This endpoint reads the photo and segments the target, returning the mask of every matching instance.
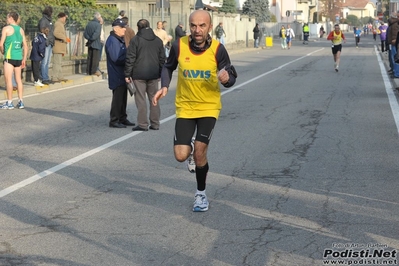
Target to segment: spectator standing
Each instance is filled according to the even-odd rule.
[[[360,39],[362,32],[360,28],[356,28],[355,26],[354,32],[355,42],[356,44],[356,48],[358,48],[358,45],[360,41]]]
[[[168,58],[170,53],[171,45],[170,45],[173,38],[171,35],[169,35],[167,36],[168,40],[167,45],[165,47],[165,54],[166,58]]]
[[[392,12],[391,17],[388,21],[387,40],[387,42],[390,48],[389,51],[389,59],[392,72],[392,78],[399,78],[399,64],[395,63],[394,58],[397,52],[397,48],[396,43],[397,35],[399,31],[398,18],[397,19],[398,12]]]
[[[183,29],[184,24],[181,22],[179,22],[175,29],[175,39],[177,40],[182,37],[186,36],[186,31],[184,30]]]
[[[40,33],[37,34],[32,41],[32,47],[30,56],[31,62],[31,67],[33,75],[34,81],[34,85],[37,86],[44,86],[40,79],[40,63],[43,59],[45,54],[46,46],[46,41],[49,30],[48,28],[43,28]]]
[[[331,40],[332,42],[332,50],[334,61],[334,68],[336,72],[338,72],[342,47],[342,42],[346,43],[346,39],[343,33],[340,29],[339,24],[335,24],[337,25],[334,25],[334,31],[330,32],[330,33],[327,38],[327,40]]]
[[[309,27],[307,23],[305,23],[303,27],[303,33],[304,39],[303,44],[308,44],[309,32]]]
[[[162,29],[166,31],[167,31],[167,21],[163,21],[162,24],[163,25]]]
[[[256,48],[260,47],[259,46],[259,44],[260,32],[259,25],[257,22],[253,30],[254,46]]]
[[[124,69],[126,83],[130,83],[132,79],[136,88],[135,97],[135,101],[138,112],[137,117],[137,126],[132,129],[134,131],[148,131],[147,102],[146,104],[147,97],[150,104],[149,111],[150,129],[154,130],[158,130],[160,125],[160,106],[151,104],[154,97],[158,90],[158,82],[165,59],[165,53],[164,46],[160,38],[156,36],[150,26],[149,22],[145,19],[140,19],[137,23],[138,31],[137,35],[132,40],[127,50],[125,69]]]
[[[189,20],[191,36],[181,38],[173,43],[170,55],[162,70],[161,87],[153,99],[153,104],[157,105],[160,98],[165,97],[168,91],[173,72],[178,66],[178,77],[175,101],[176,109],[176,118],[174,144],[174,155],[177,161],[181,162],[194,158],[195,163],[189,167],[189,172],[195,172],[197,184],[197,189],[194,199],[193,212],[199,212],[208,211],[209,203],[206,194],[206,181],[209,168],[207,157],[207,152],[212,133],[222,106],[219,82],[225,87],[230,87],[234,85],[237,77],[235,70],[231,65],[229,56],[224,46],[218,41],[213,39],[209,33],[212,29],[211,16],[207,11],[197,10],[190,14]],[[187,69],[207,73],[204,75],[186,75]],[[196,131],[195,142],[191,139]]]
[[[7,14],[7,26],[3,27],[0,42],[0,51],[4,56],[4,64],[3,66],[6,86],[7,100],[4,104],[0,106],[0,109],[14,109],[12,97],[13,87],[12,78],[14,72],[17,85],[18,95],[19,100],[18,101],[17,108],[22,109],[24,108],[23,97],[23,87],[21,75],[22,68],[25,68],[28,50],[24,31],[17,23],[19,16],[17,12],[11,12]]]
[[[281,45],[282,49],[287,49],[286,31],[285,27],[283,26],[285,25],[282,25],[280,30],[279,35],[281,41]]]
[[[108,82],[109,87],[112,91],[112,98],[109,127],[116,128],[126,128],[126,126],[132,126],[136,125],[127,119],[126,106],[127,108],[127,88],[124,76],[124,69],[126,57],[126,49],[124,37],[126,24],[120,19],[116,19],[112,24],[113,29],[106,41],[105,48],[107,63],[107,70],[109,75]]]
[[[155,35],[161,39],[162,41],[165,47],[168,41],[168,36],[167,32],[163,29],[163,26],[162,21],[158,21],[157,24],[157,28],[153,30]]]
[[[126,47],[127,49],[129,45],[131,40],[135,35],[135,34],[134,30],[130,27],[129,22],[129,21],[128,17],[124,16],[126,17],[122,17],[121,19],[126,25],[125,29],[126,29],[124,37]]]
[[[387,47],[386,43],[387,31],[388,26],[386,25],[382,22],[381,23],[381,24],[378,29],[379,29],[380,34],[381,46],[381,52],[385,52],[386,50],[386,45]]]
[[[292,45],[292,39],[295,38],[295,34],[293,30],[290,25],[290,24],[287,25],[286,34],[286,39],[288,47],[288,49],[290,49]]]
[[[42,15],[43,15],[38,24],[38,32],[39,32],[44,28],[49,28],[49,32],[47,36],[46,43],[46,48],[45,55],[42,61],[41,60],[40,70],[43,84],[51,84],[53,83],[50,78],[49,75],[49,68],[51,60],[53,46],[55,41],[53,33],[54,30],[52,20],[53,8],[50,6],[46,6],[42,13]]]
[[[163,26],[162,21],[158,21],[157,24],[157,29],[154,29],[154,34],[162,40],[164,47],[165,53],[165,57],[168,54],[167,47],[166,47],[169,41],[168,35],[166,31],[162,28]]]
[[[321,25],[319,32],[320,39],[321,37],[322,39],[325,33],[324,27],[322,26]]]
[[[100,39],[101,46],[99,54],[99,62],[101,62],[102,58],[103,51],[105,43],[105,36],[104,25],[104,21],[102,17],[101,17],[99,21],[100,21],[101,26],[101,30]],[[100,69],[100,65],[99,64],[97,71],[99,71],[102,75],[104,72]]]
[[[121,18],[125,17],[125,13],[127,13],[123,10],[122,9],[119,13],[118,17],[116,18],[119,19],[123,19]]]
[[[173,38],[172,35],[170,35],[168,31],[170,30],[167,28],[168,24],[167,21],[163,21],[162,23],[163,25],[162,29],[166,31],[168,35],[168,42],[165,47],[166,57],[170,56],[169,55],[170,48],[171,46],[171,42]]]
[[[53,82],[63,82],[68,81],[63,77],[62,64],[62,58],[67,52],[67,45],[70,41],[66,34],[65,25],[68,16],[62,12],[57,15],[58,19],[54,24],[54,36],[55,40],[53,50]]]
[[[98,12],[96,12],[93,19],[87,25],[84,32],[84,37],[87,41],[86,45],[88,48],[87,71],[87,75],[95,75],[99,76],[102,74],[98,70],[99,62],[100,58],[101,40],[100,38],[101,34],[101,26],[100,22],[101,18],[101,14]]]
[[[216,38],[220,43],[224,45],[225,44],[224,40],[224,36],[225,38],[226,36],[225,32],[223,28],[223,24],[221,21],[215,29]]]

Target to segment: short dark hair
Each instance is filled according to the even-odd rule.
[[[43,27],[45,28],[41,28],[40,32],[43,33],[47,36],[49,33],[49,28],[47,27]]]
[[[150,24],[148,20],[144,19],[140,19],[137,23],[138,30],[139,30],[150,27]]]
[[[67,15],[65,13],[61,12],[60,12],[57,17],[60,18],[67,17]]]
[[[43,15],[47,15],[47,16],[51,17],[53,13],[53,8],[50,6],[46,6],[42,13]]]
[[[122,17],[121,20],[126,24],[128,24],[129,19],[127,18],[129,17]]]

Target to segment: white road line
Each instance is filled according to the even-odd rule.
[[[382,77],[384,82],[385,88],[388,98],[394,119],[397,128],[398,136],[399,134],[399,105],[396,96],[395,96],[391,82],[386,70],[382,59],[382,55],[378,52],[377,46],[374,46],[381,72]]]
[[[16,191],[37,181],[41,179],[59,171],[64,168],[69,166],[93,155],[115,145],[133,137],[134,136],[139,134],[143,132],[133,132],[98,147],[55,166],[33,176],[0,191],[0,199],[11,193]],[[323,48],[313,51],[313,52],[293,60],[288,63],[284,64],[279,67],[262,74],[245,82],[238,85],[234,86],[230,89],[222,92],[222,95],[233,91],[261,78],[285,67],[309,56],[325,49]],[[160,121],[161,124],[165,123],[175,118],[175,114]]]
[[[78,87],[85,85],[88,85],[103,82],[106,80],[99,80],[97,81],[87,82],[82,84],[78,84],[66,87],[64,87],[57,89],[52,89],[40,92],[32,93],[33,94],[24,95],[23,98],[27,98],[37,96],[42,94],[46,94],[56,92],[70,89]],[[0,103],[4,103],[8,100],[2,100]],[[14,97],[13,100],[18,100],[18,97]],[[24,89],[26,89],[26,85],[24,83]]]

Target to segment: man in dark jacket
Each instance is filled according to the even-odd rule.
[[[154,130],[158,130],[160,125],[160,109],[159,105],[155,106],[151,104],[152,100],[158,89],[158,81],[165,59],[165,53],[162,40],[156,36],[150,26],[149,21],[142,19],[137,22],[138,31],[137,35],[132,39],[128,48],[127,53],[125,67],[125,80],[128,84],[131,82],[130,77],[131,77],[136,88],[135,97],[135,102],[138,110],[137,119],[137,126],[133,128],[133,131],[148,131],[148,124],[146,96],[147,95],[150,105],[150,113],[149,117],[150,123],[150,129]]]
[[[107,61],[108,79],[109,88],[112,90],[112,101],[111,105],[109,126],[115,128],[126,128],[126,126],[134,126],[135,124],[130,122],[127,118],[126,110],[127,104],[127,89],[125,80],[124,69],[126,57],[126,48],[124,38],[126,28],[126,24],[121,19],[117,19],[112,23],[113,29],[105,44],[105,49]]]
[[[259,25],[257,22],[253,30],[254,43],[254,47],[256,48],[260,47],[259,46],[260,30]]]
[[[93,19],[87,25],[84,32],[84,37],[87,41],[86,46],[88,47],[87,70],[87,75],[96,75],[100,77],[101,73],[98,69],[100,58],[100,51],[102,46],[101,41],[101,31],[102,27],[100,23],[101,18],[101,14],[98,12],[96,12]]]
[[[43,15],[38,24],[38,32],[41,32],[42,29],[46,28],[50,29],[49,30],[46,41],[46,47],[44,57],[41,61],[40,66],[40,73],[41,79],[43,84],[49,84],[54,83],[50,80],[49,73],[49,66],[51,61],[52,51],[54,44],[55,39],[53,33],[54,29],[52,21],[52,17],[53,9],[51,6],[46,6],[42,13],[42,15]]]
[[[390,46],[389,55],[389,59],[390,65],[392,72],[392,78],[399,78],[399,64],[394,63],[394,57],[397,52],[396,41],[397,36],[399,31],[399,27],[398,23],[397,12],[393,12],[391,15],[390,19],[388,21],[387,38],[387,42]]]
[[[177,40],[182,37],[186,36],[186,31],[183,30],[183,26],[184,26],[182,22],[179,22],[175,29],[175,39]]]

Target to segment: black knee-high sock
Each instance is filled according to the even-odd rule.
[[[201,167],[196,166],[195,172],[196,174],[197,185],[197,189],[200,191],[204,191],[206,187],[206,179],[209,168],[209,166],[207,162],[206,165]]]

